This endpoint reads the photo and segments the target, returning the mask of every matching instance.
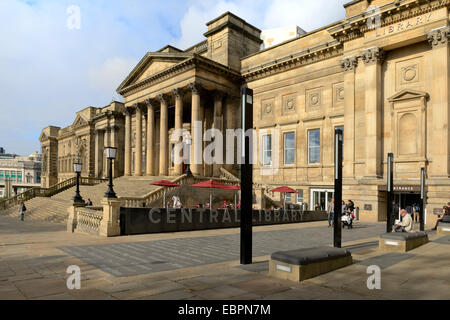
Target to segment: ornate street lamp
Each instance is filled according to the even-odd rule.
[[[116,159],[117,148],[113,147],[107,147],[105,148],[106,152],[106,156],[109,161],[109,183],[107,192],[105,193],[105,197],[108,198],[117,198],[116,194],[113,189],[112,165],[112,161]]]
[[[80,194],[79,185],[79,181],[80,175],[82,171],[82,163],[78,161],[74,163],[74,171],[76,174],[76,192],[74,197],[73,198],[74,203],[80,204],[78,203],[84,203],[84,201]]]

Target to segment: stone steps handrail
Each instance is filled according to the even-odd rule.
[[[237,183],[240,183],[240,179],[235,176],[227,170],[225,168],[221,167],[220,166],[220,170],[221,174],[229,180],[234,181]]]
[[[36,197],[50,197],[55,195],[75,186],[76,184],[76,176],[68,179],[54,185],[49,188],[34,187],[22,193],[10,198],[0,201],[0,210],[4,210],[8,209],[17,205],[23,201],[25,202],[32,199]],[[90,177],[80,177],[80,185],[86,185],[90,186],[105,182],[107,179],[96,178]]]
[[[89,232],[98,233],[101,222],[103,218],[103,213],[94,209],[83,207],[79,207],[77,210],[77,228],[84,232]]]

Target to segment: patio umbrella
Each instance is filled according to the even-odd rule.
[[[293,189],[289,187],[285,186],[281,186],[283,187],[279,187],[272,190],[272,192],[277,192],[284,193],[283,201],[284,203],[284,210],[286,210],[286,203],[285,194],[287,193],[294,194],[298,193]]]
[[[228,189],[229,187],[217,181],[213,180],[206,180],[208,181],[203,181],[199,183],[191,185],[191,187],[206,188],[210,188],[210,209],[212,209],[212,197],[211,190],[212,188],[219,189]]]
[[[179,187],[180,185],[167,180],[161,180],[159,181],[158,181],[150,183],[150,185],[152,185],[164,187],[163,197],[163,203],[165,209],[166,207],[166,189],[165,187]]]
[[[227,186],[227,189],[234,190],[236,191],[241,190],[241,187],[238,185],[235,185],[231,186]],[[237,201],[236,197],[237,193],[235,191],[234,198],[234,204],[235,210],[237,205]]]

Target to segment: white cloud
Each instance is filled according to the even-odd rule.
[[[102,91],[106,94],[111,94],[113,99],[121,101],[124,99],[119,95],[115,91],[120,84],[128,75],[138,62],[138,60],[132,59],[128,59],[117,57],[107,59],[102,65],[95,67],[88,71],[88,77],[91,88],[97,90]]]

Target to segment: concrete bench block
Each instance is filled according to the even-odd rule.
[[[450,223],[444,223],[442,222],[438,224],[437,230],[437,234],[448,235],[450,235]]]
[[[429,242],[427,233],[423,232],[401,233],[400,232],[396,233],[393,233],[386,233],[381,235],[379,241],[379,249],[384,251],[395,252],[406,252],[418,247]]]
[[[278,278],[285,280],[298,281],[303,281],[317,276],[346,266],[352,264],[352,257],[350,252],[344,249],[329,247],[319,247],[315,248],[311,248],[288,251],[278,252],[273,253],[269,265],[269,275]]]

